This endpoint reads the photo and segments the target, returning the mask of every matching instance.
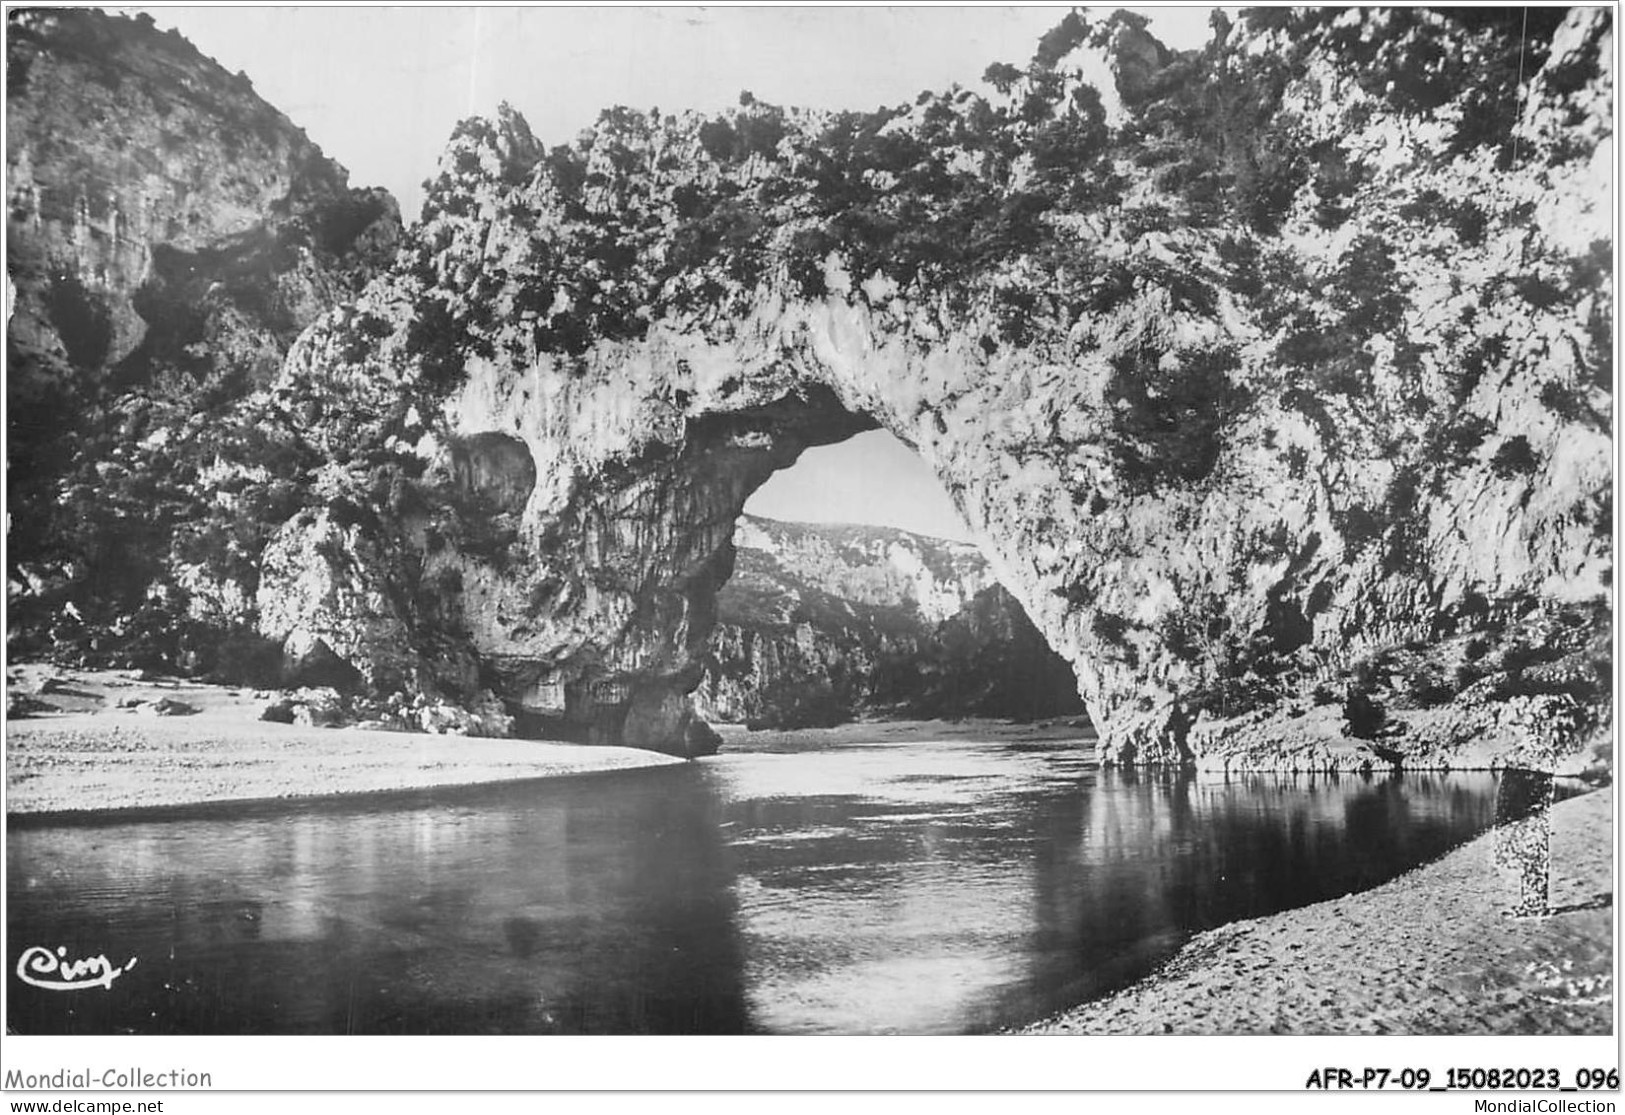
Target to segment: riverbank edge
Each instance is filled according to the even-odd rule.
[[[407,793],[680,765],[687,760],[640,749],[549,742],[267,724],[247,726],[233,716],[201,714],[179,722],[109,724],[104,716],[76,716],[9,724],[6,734],[6,819],[67,819],[193,807],[303,801]]]
[[[1156,972],[1127,987],[1008,1033],[1031,1035],[1609,1034],[1616,1032],[1614,1000],[1616,802],[1611,784],[1555,804],[1550,813],[1550,911],[1545,917],[1513,918],[1505,914],[1518,885],[1497,862],[1497,833],[1489,832],[1447,854],[1369,890],[1247,921],[1229,923],[1193,937]]]
[[[201,684],[187,687],[186,695],[206,705],[196,716],[158,718],[89,710],[6,722],[6,817],[42,820],[238,804],[298,801],[419,792],[684,764],[687,760],[644,749],[551,741],[388,731],[356,727],[317,727],[265,722],[253,715],[258,704]],[[1094,734],[1065,722],[934,721],[863,721],[832,728],[749,732],[751,738],[788,746],[818,742],[853,730],[882,738],[957,738],[965,735],[1066,736],[1081,733],[1079,742],[1093,748]],[[1299,762],[1226,768],[1201,762],[1187,769],[1201,777],[1387,772]],[[1465,766],[1442,763],[1406,765],[1404,771],[1494,769],[1490,762]],[[724,741],[746,734],[743,726],[720,725]]]
[[[406,794],[687,764],[688,760],[644,749],[550,741],[285,724],[258,719],[266,698],[201,683],[162,682],[164,693],[197,707],[195,714],[155,717],[112,704],[131,685],[82,673],[67,679],[72,688],[47,695],[76,709],[6,722],[5,810],[8,823],[51,823],[234,805],[306,802],[385,794]],[[1092,747],[1093,733],[1064,722],[940,721],[862,721],[834,728],[751,731],[737,725],[718,726],[724,745],[748,737],[752,748],[791,749],[856,734],[866,739],[910,741],[964,738],[1073,739]]]

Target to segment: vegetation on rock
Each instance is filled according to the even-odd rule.
[[[1230,720],[1338,701],[1350,731],[1392,739],[1405,699],[1449,710],[1459,724],[1545,724],[1576,738],[1608,722],[1606,656],[1563,657],[1566,692],[1522,692],[1529,670],[1458,688],[1423,665],[1427,648],[1518,645],[1495,626],[1514,614],[1596,635],[1611,614],[1612,12],[1531,10],[1527,27],[1496,10],[1270,8],[1220,15],[1203,50],[1170,52],[1133,15],[1066,15],[1025,65],[994,64],[982,89],[955,88],[874,112],[815,113],[744,98],[720,116],[610,109],[574,143],[546,149],[512,109],[459,125],[395,264],[350,300],[348,278],[322,288],[341,304],[293,342],[275,389],[235,399],[311,300],[277,300],[288,236],[326,263],[367,214],[359,199],[313,186],[272,201],[269,231],[183,244],[129,311],[30,263],[9,345],[29,372],[13,388],[14,511],[43,549],[13,554],[15,639],[50,642],[67,603],[92,650],[129,646],[142,592],[213,632],[257,629],[256,594],[294,592],[253,575],[271,537],[328,514],[378,556],[412,654],[450,653],[469,687],[492,675],[566,691],[565,705],[596,731],[687,735],[681,714],[732,558],[731,526],[751,488],[802,449],[879,423],[933,466],[1039,631],[1072,663],[1109,757],[1125,761],[1189,760],[1193,731],[1215,747]],[[449,445],[495,432],[525,443],[537,475],[522,509],[481,516],[457,492]],[[181,259],[221,269],[232,304],[157,328],[136,389],[111,374],[149,311],[165,321],[188,296]],[[30,105],[49,70],[30,15],[12,101]],[[102,432],[71,451],[49,436],[53,417],[80,408]],[[117,83],[117,63],[92,62],[82,85]],[[191,427],[173,410],[188,391],[206,403]],[[1111,89],[1083,79],[1092,56],[1111,66]],[[1379,682],[1378,665],[1398,653],[1410,677]],[[289,140],[290,179],[318,164]],[[34,167],[64,156],[39,136]],[[252,344],[226,324],[260,320]]]
[[[148,16],[124,19],[76,9],[8,10],[9,268],[17,302],[7,335],[10,649],[88,664],[161,666],[258,680],[275,679],[277,652],[253,632],[259,557],[279,526],[309,502],[324,455],[312,435],[311,410],[262,390],[278,374],[287,345],[316,317],[359,290],[391,257],[401,229],[394,201],[380,190],[349,190],[344,174],[286,118],[172,32],[159,33]]]

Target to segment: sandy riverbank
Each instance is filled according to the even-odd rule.
[[[1082,1005],[1023,1031],[1058,1034],[1606,1034],[1612,1032],[1614,931],[1614,791],[1611,787],[1556,804],[1552,812],[1551,917],[1513,920],[1501,914],[1514,888],[1495,868],[1492,833],[1371,891],[1213,930],[1197,937],[1156,974],[1113,996]]]
[[[312,727],[262,721],[259,716],[275,694],[120,671],[71,670],[40,663],[8,668],[10,690],[52,706],[52,711],[6,722],[6,813],[14,815],[109,810],[423,789],[676,764],[683,760],[639,749],[345,728]],[[996,736],[1025,742],[1093,736],[1063,721],[1021,724],[982,720],[934,721],[853,723],[832,729],[750,732],[738,725],[718,725],[725,750],[730,743],[764,751],[805,751],[828,746]],[[198,710],[190,715],[156,716],[151,707],[167,698]]]
[[[424,789],[673,764],[682,760],[638,749],[270,723],[258,719],[267,699],[252,692],[170,679],[137,679],[119,672],[50,670],[66,688],[38,696],[59,710],[6,723],[6,812],[11,815],[163,807],[190,804]],[[199,709],[194,715],[162,716],[116,706],[120,699],[141,699],[149,705],[166,697]],[[23,692],[37,693],[40,681],[25,667],[8,672]]]

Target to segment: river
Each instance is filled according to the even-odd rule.
[[[1489,827],[1495,808],[1491,774],[1219,777],[1099,770],[1086,732],[875,725],[785,740],[734,732],[721,755],[680,766],[407,795],[195,809],[85,821],[12,823],[8,844],[9,1026],[18,1033],[965,1033],[1023,1024],[1147,974],[1198,930],[1367,888],[1438,856]],[[31,945],[136,964],[109,986],[63,993],[24,984],[15,966]]]

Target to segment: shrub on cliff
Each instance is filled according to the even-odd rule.
[[[1577,9],[1551,53],[1505,21],[1418,8],[1252,11],[1199,52],[1168,52],[1135,17],[1066,17],[1025,70],[990,70],[991,91],[950,90],[870,113],[797,113],[754,100],[714,117],[611,109],[576,143],[544,152],[514,112],[459,125],[399,266],[367,291],[364,312],[337,312],[297,344],[284,400],[318,461],[249,484],[282,487],[258,501],[182,453],[176,482],[110,480],[122,509],[95,533],[68,534],[59,572],[85,602],[134,600],[160,579],[154,610],[225,602],[290,501],[323,506],[342,524],[402,540],[410,460],[472,368],[501,396],[518,368],[577,410],[555,428],[569,513],[535,526],[541,549],[575,556],[594,479],[619,468],[663,497],[678,489],[667,471],[709,408],[756,407],[769,440],[808,383],[918,438],[982,513],[991,543],[1042,603],[1046,632],[1074,652],[1108,648],[1087,675],[1126,728],[1101,727],[1108,745],[1172,747],[1193,715],[1306,688],[1357,635],[1378,649],[1430,637],[1454,593],[1604,595],[1612,505],[1603,444],[1611,406],[1611,250],[1596,187],[1612,128],[1607,13]],[[553,613],[531,598],[525,638],[591,643],[583,656],[618,654],[646,535],[634,529],[599,582]],[[197,391],[226,423],[240,416],[218,396],[246,366],[234,354],[210,380],[182,353],[138,378],[171,402]],[[133,511],[146,493],[158,524],[193,520],[174,559],[146,554],[109,591],[71,557],[169,545]],[[103,339],[77,292],[65,286],[45,309],[83,328],[47,369],[74,374]],[[1567,671],[1536,675],[1510,662],[1476,680],[1494,686],[1571,684]],[[1092,48],[1111,53],[1116,97],[1089,88],[1077,63]],[[86,453],[67,506],[89,506],[109,459]],[[506,533],[438,532],[493,559],[509,550]],[[1392,687],[1351,694],[1350,722],[1364,731]],[[159,269],[174,280],[149,307],[186,305],[178,255]],[[237,309],[279,311],[268,287],[245,281]],[[694,355],[709,346],[736,364],[720,384]],[[1503,535],[1480,543],[1459,522],[1466,508]],[[828,705],[829,694],[783,694],[791,712]],[[196,322],[178,317],[155,338],[194,338]],[[58,496],[48,483],[25,485],[32,510]],[[228,480],[250,462],[220,450]],[[626,399],[625,383],[650,384],[647,398]],[[245,256],[209,256],[235,274]]]
[[[1348,734],[1357,738],[1376,739],[1387,723],[1387,712],[1381,704],[1375,701],[1362,689],[1350,692],[1343,705],[1343,714]]]
[[[790,679],[760,693],[760,713],[746,721],[749,730],[777,729],[781,730],[834,727],[854,719],[854,710],[850,696],[839,692],[835,685],[825,679]]]

